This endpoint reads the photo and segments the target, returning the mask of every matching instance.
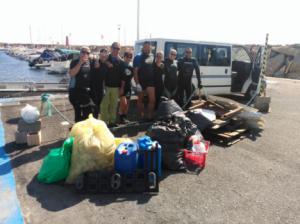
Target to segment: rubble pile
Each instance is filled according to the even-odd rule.
[[[269,54],[267,66],[266,73],[269,76],[284,78],[300,79],[300,45],[292,45],[288,46],[275,46],[271,47]]]

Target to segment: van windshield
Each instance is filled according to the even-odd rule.
[[[136,43],[135,46],[134,53],[135,55],[139,54],[142,50],[143,44],[145,42],[139,42],[141,43]],[[157,43],[158,42],[154,41],[149,42],[151,43],[151,52],[154,56],[156,53]]]

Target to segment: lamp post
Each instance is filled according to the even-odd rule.
[[[120,44],[120,34],[121,24],[119,24],[117,25],[118,29],[118,41]]]
[[[137,40],[139,40],[140,36],[139,31],[140,33],[140,0],[137,0]]]

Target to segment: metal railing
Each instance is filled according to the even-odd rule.
[[[67,91],[68,89],[68,84],[66,83],[56,83],[34,82],[1,82],[0,85],[0,92],[21,92],[26,91],[30,92],[49,91]]]

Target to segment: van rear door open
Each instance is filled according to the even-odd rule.
[[[231,46],[225,45],[220,45],[200,44],[198,52],[199,52],[198,59],[200,67],[200,72],[203,85],[208,94],[226,94],[231,92]]]

